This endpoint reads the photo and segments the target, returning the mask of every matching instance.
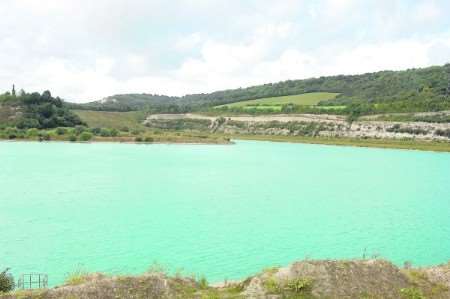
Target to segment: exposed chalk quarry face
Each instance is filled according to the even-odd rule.
[[[197,129],[232,134],[250,134],[273,135],[296,136],[328,136],[362,138],[380,138],[397,139],[412,138],[426,140],[450,140],[450,123],[404,122],[379,121],[367,119],[349,124],[343,116],[329,115],[314,115],[308,114],[296,115],[230,116],[213,117],[195,114],[157,114],[148,116],[144,122],[145,126],[162,129],[169,129],[175,120],[179,126],[179,120],[185,120],[189,125],[185,124],[184,130],[192,129],[192,122],[198,123]]]

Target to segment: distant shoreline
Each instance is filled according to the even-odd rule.
[[[342,146],[362,147],[371,148],[398,149],[413,150],[439,152],[450,152],[450,142],[442,141],[425,141],[393,139],[381,139],[369,138],[365,139],[349,138],[342,138],[332,137],[328,138],[324,137],[314,137],[294,136],[264,135],[232,135],[230,139],[241,140],[246,140],[265,141],[278,142],[297,143]]]
[[[393,139],[381,139],[369,138],[365,139],[351,138],[325,137],[286,136],[272,135],[253,135],[236,134],[232,135],[213,135],[211,136],[222,137],[221,139],[210,139],[209,142],[202,142],[194,141],[190,142],[185,140],[172,140],[149,142],[142,141],[142,142],[130,140],[129,138],[119,139],[121,138],[98,138],[88,141],[71,141],[54,139],[52,140],[41,141],[34,139],[0,139],[0,142],[58,142],[80,144],[105,143],[134,144],[150,145],[155,144],[194,145],[230,145],[234,144],[233,140],[240,140],[277,142],[296,143],[356,147],[395,149],[413,150],[437,152],[450,152],[450,142],[442,141],[425,141]]]

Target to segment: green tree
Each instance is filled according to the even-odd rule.
[[[8,274],[9,268],[8,268],[1,272],[0,275],[0,293],[3,292],[8,292],[14,290],[15,286],[14,280],[13,276],[9,273]]]
[[[92,133],[85,131],[81,133],[79,137],[80,141],[88,141],[92,139],[93,135]]]

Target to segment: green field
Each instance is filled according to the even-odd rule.
[[[317,105],[320,101],[334,99],[339,93],[317,92],[315,93],[308,93],[296,95],[285,96],[264,98],[260,99],[245,101],[222,105],[216,107],[222,107],[226,106],[230,107],[265,107],[274,109],[274,107],[278,107],[283,104],[306,105],[306,106]]]
[[[136,128],[143,128],[142,122],[145,117],[145,113],[136,111],[128,112],[113,112],[101,111],[79,110],[72,110],[90,127],[109,128],[113,128],[120,129],[126,127],[131,129]]]

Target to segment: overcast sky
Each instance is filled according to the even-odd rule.
[[[238,0],[0,0],[0,89],[7,90],[13,84],[28,91],[42,91],[49,88],[53,93],[71,101],[84,102],[119,93],[155,93],[171,95],[205,92],[285,80],[327,75],[360,73],[388,69],[394,70],[440,64],[450,62],[450,1],[444,0]]]

